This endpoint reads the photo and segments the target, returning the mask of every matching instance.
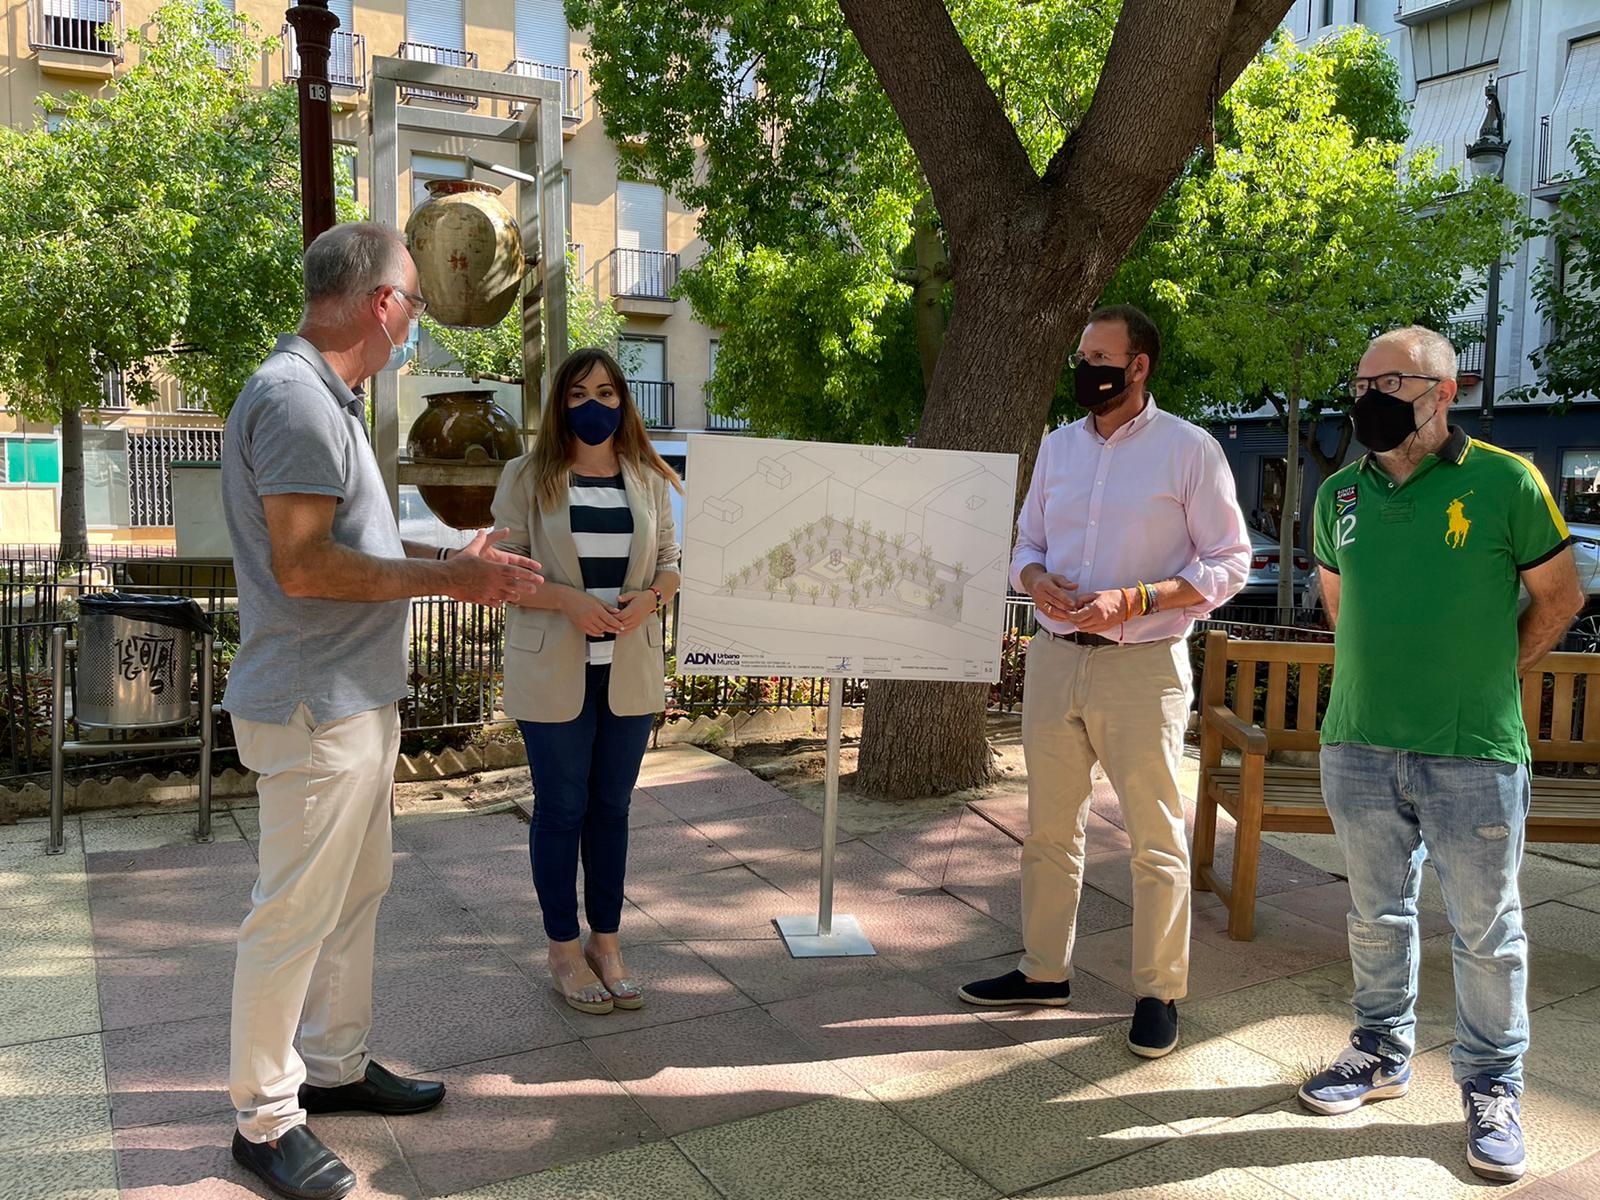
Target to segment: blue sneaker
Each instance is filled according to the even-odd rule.
[[[1384,1056],[1378,1052],[1379,1040],[1375,1034],[1357,1029],[1352,1032],[1350,1045],[1343,1050],[1327,1068],[1307,1081],[1297,1093],[1302,1104],[1311,1111],[1325,1115],[1336,1115],[1352,1111],[1368,1101],[1402,1097],[1407,1093],[1411,1074],[1409,1062]]]
[[[1469,1164],[1474,1172],[1485,1178],[1502,1181],[1519,1179],[1525,1172],[1525,1154],[1520,1122],[1520,1102],[1517,1094],[1491,1076],[1479,1075],[1461,1084],[1467,1127],[1467,1153]]]

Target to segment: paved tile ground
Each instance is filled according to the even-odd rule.
[[[800,961],[788,957],[770,919],[814,908],[818,818],[779,791],[712,755],[685,748],[650,754],[633,809],[634,845],[624,932],[632,968],[650,990],[644,1010],[594,1018],[566,1010],[548,984],[521,811],[404,816],[397,826],[395,883],[381,915],[374,1052],[385,1063],[446,1078],[450,1097],[435,1113],[395,1120],[355,1115],[318,1119],[316,1129],[362,1173],[361,1196],[661,1200],[816,1198],[1142,1197],[1146,1200],[1445,1199],[1489,1190],[1465,1169],[1447,1057],[1454,1030],[1449,933],[1434,880],[1426,888],[1417,1081],[1409,1098],[1333,1120],[1308,1117],[1291,1098],[1299,1081],[1343,1042],[1349,1024],[1343,864],[1332,837],[1268,836],[1255,942],[1231,942],[1214,896],[1196,895],[1192,985],[1179,1052],[1150,1064],[1128,1054],[1129,848],[1114,797],[1102,785],[1091,820],[1074,1004],[1066,1010],[975,1011],[953,996],[959,983],[1011,968],[1019,945],[1018,840],[1026,830],[1026,797],[1004,794],[840,844],[836,910],[857,915],[879,950],[875,958]],[[263,1195],[231,1162],[224,1076],[234,934],[255,873],[256,814],[246,806],[217,814],[217,843],[197,847],[186,814],[72,819],[65,856],[45,858],[41,822],[0,828],[0,1198]],[[1600,866],[1592,847],[1536,847],[1525,868],[1533,1035],[1525,1103],[1532,1172],[1516,1193],[1559,1200],[1600,1195]]]

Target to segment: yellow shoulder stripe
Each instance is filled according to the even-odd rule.
[[[1567,526],[1556,502],[1542,474],[1533,463],[1521,456],[1477,439],[1469,439],[1470,446],[1512,459],[1523,466],[1536,483],[1546,503],[1551,518],[1561,537],[1566,538],[1570,536]]]

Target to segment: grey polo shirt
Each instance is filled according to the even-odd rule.
[[[319,725],[390,704],[407,694],[406,654],[409,601],[363,602],[288,597],[273,575],[263,496],[295,493],[336,497],[332,536],[335,542],[374,557],[399,558],[406,555],[363,420],[363,405],[312,344],[297,336],[285,334],[242,390],[226,421],[222,465],[223,505],[233,545],[243,639],[228,676],[223,707],[238,718],[285,725],[301,702]]]

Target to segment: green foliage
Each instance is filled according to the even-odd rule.
[[[422,320],[431,337],[444,351],[444,355],[424,365],[424,369],[441,369],[457,365],[471,377],[496,376],[519,380],[524,372],[521,304],[515,304],[500,323],[488,329],[446,327],[425,316]],[[603,347],[618,358],[625,371],[637,369],[637,362],[629,361],[619,340],[624,319],[585,285],[574,254],[568,253],[566,274],[567,290],[568,351],[584,347]]]
[[[1538,384],[1509,394],[1513,398],[1531,399],[1542,394],[1564,403],[1600,391],[1600,151],[1590,130],[1578,130],[1570,143],[1578,168],[1578,178],[1563,193],[1552,215],[1525,221],[1520,228],[1523,236],[1549,238],[1551,252],[1534,268],[1533,289],[1537,310],[1553,331],[1551,338],[1528,355],[1538,375]]]
[[[833,0],[567,0],[569,23],[590,28],[591,80],[612,139],[625,146],[624,171],[657,182],[703,214],[699,229],[712,251],[682,275],[681,288],[701,320],[724,329],[710,397],[714,411],[746,417],[763,434],[841,440],[900,441],[917,426],[924,396],[910,286],[922,271],[948,299],[947,268],[914,261],[913,232],[920,224],[938,231],[925,182],[893,110]],[[949,12],[1036,165],[1042,168],[1087,110],[1120,4],[1057,0],[951,0]]]
[[[0,385],[14,409],[32,418],[57,419],[64,408],[96,408],[104,372],[122,370],[131,401],[154,400],[153,375],[162,367],[224,407],[268,350],[276,333],[294,325],[300,305],[298,143],[292,89],[282,86],[263,91],[254,86],[261,55],[276,46],[214,2],[200,9],[179,0],[157,11],[151,32],[136,30],[126,39],[134,64],[104,91],[41,98],[47,113],[61,117],[60,128],[0,129]]]

